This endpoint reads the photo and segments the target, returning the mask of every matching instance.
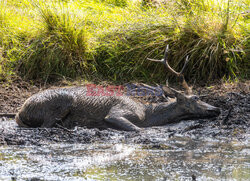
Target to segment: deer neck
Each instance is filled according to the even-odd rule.
[[[148,106],[145,123],[145,126],[158,126],[165,125],[169,123],[177,122],[183,119],[187,118],[187,113],[186,115],[182,105],[179,103],[175,101],[171,102],[167,103],[151,104],[153,105]]]

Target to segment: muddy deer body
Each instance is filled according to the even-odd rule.
[[[63,127],[85,126],[91,128],[112,128],[130,131],[138,130],[142,127],[160,126],[186,119],[214,117],[219,115],[220,111],[217,107],[212,106],[202,101],[196,96],[185,95],[169,87],[164,87],[163,90],[165,93],[172,92],[175,98],[171,102],[148,104],[146,105],[127,96],[99,96],[95,95],[91,96],[87,95],[87,89],[84,87],[74,87],[72,88],[64,88],[51,90],[47,90],[32,96],[26,101],[19,112],[16,116],[16,121],[20,126],[31,127],[52,127],[58,124],[65,126]],[[166,54],[165,52],[165,58],[161,62],[170,67],[167,62]],[[178,76],[182,76],[182,70],[179,74]],[[182,81],[185,83],[184,76]]]
[[[77,87],[73,88],[68,88],[48,90],[42,92],[34,95],[27,100],[19,112],[16,117],[17,122],[20,126],[33,127],[52,127],[56,124],[60,124],[66,127],[81,126],[101,128],[106,128],[110,127],[125,130],[137,130],[141,127],[160,126],[186,119],[212,117],[218,115],[219,109],[201,101],[195,96],[184,96],[180,94],[175,100],[166,103],[152,104],[148,104],[146,105],[138,101],[136,101],[127,96],[86,96],[87,90],[83,87]]]

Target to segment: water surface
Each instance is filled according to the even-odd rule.
[[[244,180],[249,180],[250,176],[250,153],[249,134],[245,133],[244,138],[240,139],[220,136],[214,137],[201,137],[191,134],[175,134],[171,136],[171,130],[183,129],[183,125],[192,124],[195,122],[181,123],[166,127],[148,129],[141,133],[132,133],[116,132],[112,133],[108,140],[97,139],[88,143],[48,142],[44,142],[39,145],[0,145],[0,180],[35,180],[33,179],[50,180],[140,180]],[[9,128],[12,135],[17,129],[12,121],[1,126],[7,131]],[[96,132],[94,136],[105,134],[110,130]],[[134,141],[126,141],[130,139]]]

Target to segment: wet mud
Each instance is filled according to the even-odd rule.
[[[160,127],[145,128],[138,132],[131,132],[119,131],[111,129],[104,130],[92,129],[77,127],[71,130],[62,127],[52,128],[37,128],[31,129],[18,127],[13,120],[6,118],[0,118],[0,178],[4,180],[12,179],[29,180],[35,179],[40,180],[64,180],[65,178],[73,180],[80,180],[84,179],[99,180],[106,178],[117,180],[174,180],[239,180],[248,180],[250,171],[250,145],[249,141],[250,131],[250,94],[245,85],[242,89],[234,85],[225,85],[225,87],[196,88],[196,93],[200,96],[202,100],[221,109],[221,113],[219,117],[212,119],[190,120],[185,120],[180,122]]]

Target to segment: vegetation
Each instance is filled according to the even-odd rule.
[[[249,13],[248,8],[249,0],[178,0],[159,1],[135,0],[87,0],[83,1],[77,0],[1,0],[0,7],[0,80],[9,80],[12,76],[19,75],[27,79],[37,79],[50,80],[63,76],[72,78],[81,77],[87,80],[98,79],[123,82],[133,80],[148,82],[153,81],[165,81],[165,71],[163,66],[147,61],[146,58],[162,58],[165,46],[169,43],[171,50],[171,55],[169,59],[171,66],[178,70],[182,67],[186,56],[189,55],[190,61],[184,73],[188,80],[208,81],[220,78],[234,78],[238,77],[249,78]]]

